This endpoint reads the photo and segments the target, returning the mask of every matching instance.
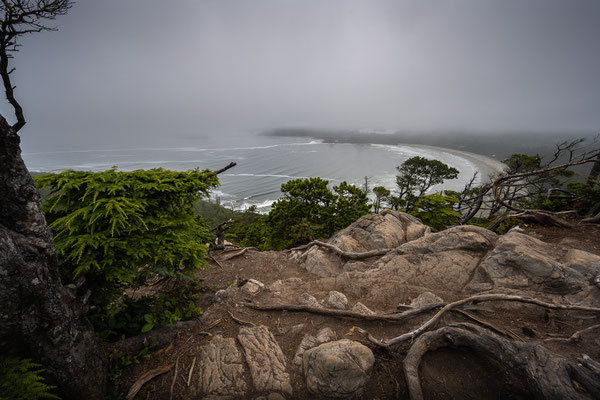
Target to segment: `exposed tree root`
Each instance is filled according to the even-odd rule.
[[[556,341],[560,342],[573,343],[578,341],[581,339],[581,335],[587,332],[600,328],[600,324],[596,324],[581,330],[574,332],[571,336],[567,338],[559,337],[553,337],[544,339],[544,341]]]
[[[471,324],[462,324],[440,328],[435,331],[424,334],[412,345],[404,361],[404,371],[409,394],[411,400],[423,400],[418,369],[423,357],[427,352],[447,347],[458,348],[468,348],[483,356],[494,359],[506,366],[507,370],[521,378],[529,396],[535,399],[581,399],[584,395],[575,389],[573,383],[574,379],[591,395],[597,399],[600,395],[600,386],[598,382],[598,376],[588,369],[551,352],[544,347],[537,344],[516,342],[504,339],[497,335]]]
[[[600,212],[595,215],[595,216],[588,218],[583,219],[579,222],[582,224],[599,224],[600,222]]]
[[[301,251],[309,248],[314,245],[326,248],[330,250],[339,256],[345,259],[358,260],[369,259],[367,258],[382,256],[395,249],[392,248],[379,249],[358,253],[345,251],[336,246],[322,241],[315,240],[305,245],[290,249],[290,251]]]
[[[126,397],[126,400],[132,400],[143,386],[143,385],[157,376],[161,375],[169,371],[173,368],[173,365],[166,366],[162,366],[148,371],[139,377],[134,383],[131,387]]]
[[[278,311],[305,312],[328,316],[362,320],[373,321],[398,322],[419,314],[431,311],[444,306],[447,303],[437,303],[431,304],[418,308],[412,308],[404,312],[386,315],[368,314],[363,314],[351,311],[323,308],[315,307],[304,305],[287,304],[275,305],[255,305],[251,303],[242,303],[247,307],[261,311]]]
[[[540,300],[513,295],[497,294],[484,294],[469,297],[452,303],[448,303],[429,320],[416,329],[393,338],[379,340],[375,338],[362,328],[356,328],[356,330],[365,335],[372,343],[385,348],[409,340],[413,340],[422,334],[434,325],[446,312],[464,304],[469,303],[489,301],[511,301],[537,305],[546,308],[560,310],[574,310],[596,312],[600,313],[600,308],[574,305],[563,305],[544,302]]]
[[[241,325],[247,325],[255,327],[256,325],[252,322],[243,320],[239,318],[234,316],[229,310],[228,312],[229,316],[237,323]]]

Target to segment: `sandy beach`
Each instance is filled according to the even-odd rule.
[[[441,147],[426,145],[399,144],[414,147],[440,151],[452,154],[466,159],[474,164],[481,175],[481,181],[484,182],[491,177],[502,172],[506,169],[506,165],[498,160],[479,154],[458,150]]]

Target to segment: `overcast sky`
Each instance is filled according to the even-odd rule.
[[[600,0],[448,0],[444,1],[264,0],[78,0],[68,14],[54,21],[60,31],[32,35],[22,40],[23,47],[14,60],[16,92],[25,109],[28,124],[21,132],[25,147],[65,148],[102,143],[150,143],[159,138],[191,137],[288,126],[430,130],[512,131],[516,130],[586,132],[600,131]],[[12,110],[3,102],[0,113],[12,117]]]

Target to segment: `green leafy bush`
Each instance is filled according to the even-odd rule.
[[[107,311],[122,296],[124,289],[143,285],[149,277],[159,274],[165,276],[179,276],[202,266],[206,255],[206,244],[211,238],[209,230],[194,213],[194,203],[219,184],[216,174],[208,170],[193,170],[181,172],[156,169],[127,172],[117,171],[113,169],[102,172],[88,172],[67,170],[58,174],[47,174],[36,178],[37,187],[51,189],[43,204],[46,217],[53,232],[63,280],[71,281],[83,274],[86,278],[85,288],[92,289],[91,303],[99,309]]]
[[[29,359],[0,357],[0,400],[25,400],[48,399],[61,399],[50,392],[56,387],[45,384],[43,376],[40,375],[44,370],[40,369],[41,365],[33,362]]]
[[[156,296],[146,296],[136,299],[125,296],[121,302],[105,307],[98,308],[89,314],[89,318],[96,330],[97,336],[108,342],[112,342],[147,332],[156,327],[171,324],[175,324],[180,321],[190,319],[202,314],[203,310],[194,303],[205,289],[198,285],[188,284],[182,288],[170,291],[169,293]]]
[[[250,226],[246,232],[244,244],[258,247],[264,250],[275,249],[282,249],[306,243],[314,239],[329,237],[335,233],[369,212],[368,200],[366,194],[360,189],[343,181],[332,190],[328,189],[328,181],[320,178],[308,178],[288,181],[280,187],[284,196],[275,202],[268,216],[256,219]]]
[[[461,215],[452,208],[459,201],[455,196],[445,195],[438,193],[431,194],[419,197],[415,203],[413,208],[409,213],[418,218],[425,224],[438,230],[442,230],[451,225],[457,224],[460,219]]]

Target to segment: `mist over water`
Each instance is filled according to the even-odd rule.
[[[444,182],[443,189],[460,190],[480,167],[476,161],[437,149],[405,145],[358,144],[346,143],[327,143],[309,138],[280,137],[266,136],[245,133],[238,136],[210,137],[177,141],[178,147],[156,147],[152,148],[136,147],[117,149],[40,152],[24,152],[23,156],[29,169],[33,171],[48,171],[66,169],[101,171],[115,166],[120,170],[129,171],[138,169],[161,168],[176,170],[186,170],[194,168],[218,169],[233,161],[238,165],[219,176],[221,186],[212,193],[212,198],[220,200],[226,207],[243,210],[255,204],[261,212],[267,212],[274,201],[281,196],[280,186],[291,179],[318,177],[329,180],[333,186],[344,180],[357,186],[364,186],[364,176],[368,177],[368,187],[383,186],[393,190],[395,186],[396,167],[409,158],[419,155],[444,162],[460,170],[458,179]],[[477,179],[487,178],[481,175]]]

